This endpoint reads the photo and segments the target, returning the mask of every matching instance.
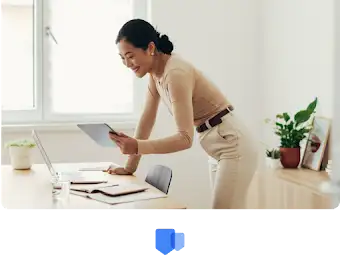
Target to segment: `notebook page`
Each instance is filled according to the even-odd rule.
[[[90,192],[94,190],[95,189],[105,188],[114,186],[118,186],[118,184],[112,183],[102,183],[98,184],[72,184],[70,188],[70,190],[77,191],[85,191]]]

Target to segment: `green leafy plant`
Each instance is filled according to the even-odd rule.
[[[9,147],[25,147],[34,148],[36,146],[35,142],[34,142],[30,140],[24,139],[20,139],[18,140],[10,141],[6,143],[6,147],[8,148]]]
[[[274,159],[279,159],[280,157],[280,151],[278,149],[274,149],[268,150],[267,148],[266,153],[267,157]]]
[[[315,112],[317,104],[317,98],[315,98],[314,101],[309,104],[305,110],[301,110],[294,115],[294,117],[290,116],[287,112],[281,114],[277,114],[274,123],[274,130],[276,135],[280,137],[280,147],[287,148],[299,148],[302,140],[305,139],[312,128],[313,116],[312,116]],[[270,119],[265,120],[267,123],[272,122]]]

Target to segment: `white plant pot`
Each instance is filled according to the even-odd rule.
[[[266,158],[266,163],[269,168],[274,169],[282,168],[282,165],[280,159],[274,159],[267,157]]]
[[[10,158],[13,169],[17,170],[30,169],[32,165],[31,155],[31,151],[33,149],[29,147],[22,147],[10,146],[9,149]]]

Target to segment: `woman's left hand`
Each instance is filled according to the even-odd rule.
[[[118,135],[111,133],[109,133],[109,137],[118,145],[120,149],[123,154],[137,154],[138,150],[138,144],[136,139],[128,136],[123,133],[118,133]]]

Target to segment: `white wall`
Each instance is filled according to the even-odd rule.
[[[316,0],[265,0],[261,1],[245,0],[216,0],[212,1],[178,0],[153,0],[150,7],[151,13],[151,21],[163,33],[167,33],[175,45],[175,51],[189,59],[213,79],[235,106],[237,112],[253,130],[254,135],[259,136],[269,144],[275,144],[277,138],[262,124],[263,119],[282,111],[294,112],[306,106],[315,96],[319,96],[318,115],[332,116],[334,72],[333,67],[333,24],[333,1],[329,0],[320,1]],[[137,175],[142,177],[153,164],[165,164],[173,169],[174,175],[169,195],[178,200],[185,202],[189,208],[208,208],[210,196],[207,158],[196,139],[192,149],[169,155],[147,155],[142,160]],[[122,163],[126,160],[118,151],[100,148],[85,136],[77,131],[42,131],[42,139],[53,162],[74,162],[111,161]],[[155,129],[152,135],[153,138],[165,136],[174,132],[174,122],[162,104]],[[2,133],[2,142],[29,135],[29,131],[22,133]],[[2,149],[2,164],[9,163],[7,150]],[[42,163],[42,159],[35,149],[35,163]]]
[[[304,109],[316,97],[320,98],[317,108],[317,115],[325,116],[331,118],[333,114],[333,86],[334,82],[333,78],[334,36],[334,25],[333,0],[264,0],[262,20],[263,30],[263,82],[261,83],[265,94],[263,98],[264,104],[265,117],[275,118],[276,113],[288,112],[294,114],[301,109]],[[265,127],[261,138],[270,145],[274,145],[278,144],[278,140],[269,128]]]
[[[235,106],[237,112],[254,129],[254,136],[260,133],[259,121],[261,110],[261,98],[253,98],[262,91],[258,88],[260,69],[259,63],[260,51],[259,45],[260,41],[259,27],[260,15],[260,7],[259,2],[250,0],[221,0],[207,1],[185,0],[153,0],[150,7],[151,11],[151,21],[162,33],[166,33],[174,43],[177,52],[189,59],[213,79]],[[161,163],[169,166],[175,171],[169,195],[186,203],[189,208],[209,208],[210,194],[207,158],[196,140],[192,149],[169,155],[147,155],[142,160],[137,175],[143,176],[151,165]],[[77,132],[42,132],[42,140],[53,162],[73,162],[112,161],[120,163],[125,161],[125,157],[119,154],[118,150],[107,150],[97,146],[85,136]],[[153,137],[165,136],[174,132],[174,123],[164,106],[161,106]],[[29,134],[29,132],[23,133],[6,133],[2,132],[2,142]],[[2,149],[2,164],[9,163],[7,150]],[[34,158],[36,163],[42,163],[42,159],[36,151]]]

